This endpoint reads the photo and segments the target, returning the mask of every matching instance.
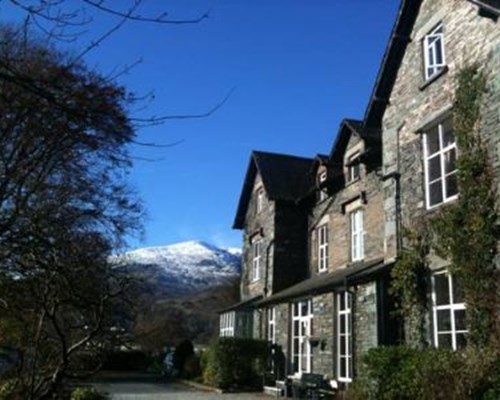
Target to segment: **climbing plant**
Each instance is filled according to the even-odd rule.
[[[488,154],[488,150],[480,134],[480,123],[481,107],[486,89],[486,75],[476,64],[464,68],[457,74],[457,86],[453,110],[453,124],[459,156],[456,161],[459,198],[451,204],[443,207],[427,221],[418,222],[416,226],[405,229],[403,248],[398,261],[392,271],[392,283],[391,290],[397,300],[397,312],[405,319],[407,342],[419,345],[425,343],[424,327],[428,288],[428,255],[432,248],[439,257],[450,261],[449,270],[462,287],[467,308],[467,321],[470,343],[483,347],[489,344],[500,344],[499,332],[498,299],[499,279],[495,264],[499,239],[497,191],[493,167]]]
[[[495,260],[499,235],[498,224],[497,192],[494,171],[488,155],[488,150],[480,134],[480,123],[481,107],[486,87],[486,75],[476,64],[462,69],[457,75],[457,86],[453,111],[454,132],[459,153],[457,160],[457,176],[459,191],[458,200],[449,206],[442,208],[436,217],[431,220],[431,230],[435,233],[433,246],[438,255],[450,261],[449,271],[456,277],[464,292],[464,296],[467,307],[467,321],[469,332],[469,341],[473,344],[481,346],[487,345],[499,330],[495,326],[498,322],[498,273],[495,268]]]
[[[403,231],[404,241],[399,258],[391,273],[392,277],[390,293],[396,298],[396,313],[405,320],[405,331],[406,341],[418,347],[424,346],[425,342],[425,315],[427,308],[428,281],[427,277],[428,271],[428,262],[427,257],[430,249],[431,233],[425,220],[422,220],[411,227],[406,227]]]

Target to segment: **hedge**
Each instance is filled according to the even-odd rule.
[[[262,340],[235,338],[229,338],[218,338],[203,355],[202,359],[203,377],[204,382],[210,385],[223,389],[252,388],[261,388],[268,350],[268,342]]]
[[[482,399],[487,400],[500,398],[500,359],[495,349],[481,349],[469,347],[461,351],[455,351],[430,348],[422,350],[401,346],[372,348],[363,359],[360,375],[355,382],[349,389],[347,395],[347,399],[408,400],[418,399],[425,400]]]

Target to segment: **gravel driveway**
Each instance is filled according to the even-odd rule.
[[[129,378],[111,379],[101,379],[91,384],[100,391],[108,393],[112,400],[210,400],[214,400],[218,399],[229,400],[269,400],[271,397],[258,393],[246,393],[220,394],[194,389],[179,383],[166,383],[153,379],[149,379],[141,377],[127,377]]]

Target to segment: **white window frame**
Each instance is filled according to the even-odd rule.
[[[445,195],[447,191],[446,182],[446,178],[454,174],[457,174],[457,168],[451,172],[445,173],[445,163],[446,155],[450,153],[453,149],[455,152],[455,157],[457,157],[456,137],[454,142],[443,148],[443,142],[444,124],[449,121],[449,117],[432,126],[432,128],[438,128],[438,137],[439,149],[434,153],[428,155],[428,133],[424,133],[423,140],[424,166],[426,205],[427,209],[431,209],[454,200],[458,197],[458,193],[450,196]],[[430,189],[431,184],[436,182],[441,179],[442,201],[432,205],[430,203],[431,196]],[[440,176],[431,182],[429,179],[429,161],[435,157],[439,157],[439,161],[441,172]]]
[[[267,338],[270,343],[275,344],[276,342],[276,307],[271,307],[267,309],[268,325]]]
[[[364,237],[365,233],[364,231],[363,212],[363,208],[359,208],[352,211],[349,216],[350,220],[351,247],[351,261],[359,261],[364,259]]]
[[[322,185],[327,179],[327,171],[325,170],[319,174],[319,176],[318,180],[320,188],[319,193],[319,201],[321,202],[327,199],[328,197],[328,192],[326,187],[321,187],[321,183]]]
[[[428,34],[424,36],[423,41],[424,65],[424,75],[426,81],[431,79],[442,71],[446,65],[445,53],[444,38],[444,31],[442,21],[436,27],[431,30]],[[437,51],[440,51],[442,56],[442,62],[438,63],[436,60]],[[430,53],[432,53],[432,60],[430,57]]]
[[[351,165],[351,162],[360,155],[359,151],[348,157],[347,178],[347,183],[351,183],[356,181],[360,179],[361,173],[361,165],[358,163],[354,164],[356,165]]]
[[[337,293],[337,379],[341,382],[351,382],[353,376],[352,331],[352,295],[348,292]],[[341,347],[342,341],[345,347],[345,353],[341,353]],[[345,363],[345,375],[342,375],[342,364]],[[344,324],[345,332],[342,331],[342,321]],[[342,301],[343,299],[344,308],[341,307]]]
[[[261,255],[262,251],[262,241],[260,238],[253,241],[252,242],[252,281],[254,282],[260,280],[261,261],[262,257]]]
[[[262,212],[264,205],[264,190],[262,187],[257,190],[256,199],[256,212],[258,213]]]
[[[465,329],[461,330],[457,330],[455,320],[455,311],[462,310],[466,310],[466,306],[464,302],[456,303],[454,302],[453,293],[453,286],[455,283],[451,274],[447,270],[443,270],[432,274],[432,298],[433,320],[433,325],[434,341],[435,347],[439,347],[439,334],[451,335],[452,343],[452,349],[457,351],[457,334],[466,334],[469,332]],[[437,300],[435,278],[438,275],[443,275],[447,275],[449,292],[448,294],[449,298],[449,304],[437,305]],[[451,330],[447,331],[438,331],[438,311],[448,311],[450,314],[450,324]]]
[[[292,304],[292,341],[291,346],[292,358],[292,368],[294,373],[311,373],[313,359],[312,346],[309,340],[313,332],[313,306],[312,299],[308,299],[293,303]],[[308,309],[304,314],[303,308]],[[298,352],[295,351],[295,345],[297,346]],[[297,332],[296,325],[299,328]]]
[[[329,233],[328,228],[328,224],[325,223],[317,228],[317,238],[318,260],[318,272],[323,272],[328,270],[328,261],[329,257],[328,250],[328,244],[329,246],[328,239]]]
[[[230,311],[232,312],[227,312],[220,315],[220,337],[234,337],[235,315],[235,311]]]

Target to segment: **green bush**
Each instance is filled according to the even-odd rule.
[[[262,379],[266,363],[267,351],[267,342],[262,340],[234,338],[218,338],[216,342],[202,355],[201,363],[203,370],[203,376],[204,382],[222,389],[244,388],[260,388],[262,385]]]
[[[364,358],[360,375],[355,384],[350,387],[347,394],[348,399],[406,400],[417,399],[428,400],[478,399],[491,399],[498,395],[498,381],[499,361],[498,354],[493,350],[470,347],[462,351],[454,351],[430,348],[422,350],[410,348],[403,346],[381,347],[370,350]]]
[[[15,388],[15,384],[14,380],[5,380],[0,382],[0,400],[8,399],[13,393]]]
[[[202,373],[200,363],[200,359],[196,354],[192,354],[185,359],[182,375],[182,377],[189,379],[191,379],[199,377]]]
[[[71,400],[105,400],[109,398],[105,395],[97,391],[96,389],[88,387],[79,387],[75,389],[74,389],[72,393],[71,394]]]
[[[194,355],[194,348],[192,343],[188,340],[184,340],[176,347],[173,356],[173,360],[174,366],[179,372],[180,376],[185,376],[184,371],[186,360]]]

